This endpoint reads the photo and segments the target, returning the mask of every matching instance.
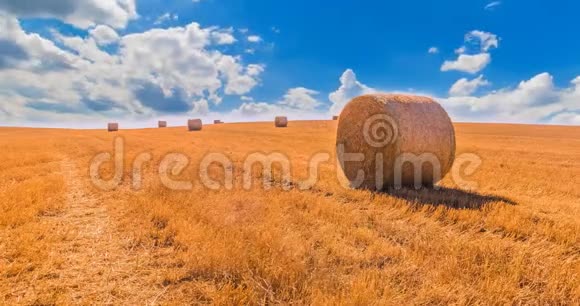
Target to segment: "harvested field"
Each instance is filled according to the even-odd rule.
[[[479,168],[465,179],[478,185],[474,191],[461,190],[448,174],[438,190],[393,190],[389,193],[344,189],[336,176],[335,150],[337,121],[295,121],[283,130],[270,123],[238,123],[205,126],[202,133],[189,133],[184,127],[119,131],[0,128],[0,304],[259,304],[273,303],[358,304],[580,304],[580,127],[484,124],[455,124],[458,157],[468,152],[482,159]],[[89,174],[90,163],[98,153],[112,152],[115,137],[122,137],[124,148],[124,178],[116,189],[107,192],[92,184]],[[273,176],[262,175],[259,166],[243,169],[249,154],[278,152],[291,161],[291,179],[283,179],[282,168],[276,163]],[[225,168],[209,163],[206,175],[221,185],[231,170],[235,181],[231,190],[206,188],[200,180],[200,162],[211,153],[220,153],[233,163]],[[168,154],[184,153],[190,161],[184,170],[160,179],[159,168]],[[328,153],[330,161],[319,165],[319,181],[304,189],[300,182],[308,178],[309,161],[316,153]],[[189,190],[169,190],[166,179],[191,183]],[[105,162],[99,172],[104,181],[113,177],[113,162]],[[133,165],[142,160],[141,184],[136,184]],[[254,183],[250,188],[243,188],[243,178],[248,172]],[[261,188],[264,177],[272,189]]]

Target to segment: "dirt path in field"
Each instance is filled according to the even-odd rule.
[[[64,160],[61,165],[67,187],[66,204],[62,212],[54,216],[44,216],[41,220],[49,231],[46,235],[55,236],[56,242],[50,245],[51,251],[46,263],[52,263],[44,268],[45,273],[33,282],[35,294],[52,295],[52,300],[58,303],[91,304],[155,304],[163,293],[163,289],[155,285],[155,275],[151,268],[151,255],[144,250],[131,248],[131,241],[118,230],[111,215],[102,201],[95,195],[90,193],[85,185],[86,179],[72,160]]]

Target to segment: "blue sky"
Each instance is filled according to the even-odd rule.
[[[98,126],[112,118],[125,121],[132,126],[147,125],[161,117],[177,123],[188,117],[223,118],[231,121],[266,120],[280,113],[294,118],[324,118],[337,113],[353,96],[378,91],[407,92],[432,96],[439,101],[456,121],[535,123],[550,124],[580,124],[580,60],[580,42],[573,36],[580,26],[577,14],[580,4],[573,1],[372,1],[329,1],[149,0],[90,0],[26,1],[0,0],[0,119],[10,125],[61,126]]]

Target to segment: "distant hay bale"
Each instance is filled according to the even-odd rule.
[[[281,127],[287,127],[288,125],[288,121],[287,117],[283,116],[277,116],[279,117],[275,117],[275,126],[280,128]]]
[[[372,94],[354,98],[345,107],[340,116],[337,133],[337,144],[338,156],[343,170],[352,187],[375,190],[382,190],[392,187],[415,186],[432,186],[449,172],[455,157],[455,135],[453,126],[447,113],[439,104],[430,98],[418,96],[389,94]],[[347,161],[354,158],[347,153],[362,153],[365,161]],[[357,180],[360,170],[364,171],[364,176]]]
[[[224,123],[220,120],[214,120],[214,124],[221,124]]]
[[[338,120],[339,117],[338,116],[334,116],[333,115],[332,120]]]
[[[118,131],[119,127],[119,124],[117,123],[108,123],[108,131],[110,132],[114,132]]]
[[[167,127],[167,122],[165,121],[158,121],[158,126],[159,128],[163,128]]]
[[[198,131],[202,130],[202,126],[203,126],[201,119],[191,119],[189,120],[188,121],[188,130],[191,131]]]

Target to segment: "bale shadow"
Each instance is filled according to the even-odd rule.
[[[502,202],[508,205],[517,205],[517,203],[510,199],[504,197],[492,195],[485,195],[474,192],[451,188],[440,187],[437,189],[424,187],[418,190],[411,188],[404,188],[400,189],[390,188],[383,192],[395,198],[403,199],[420,206],[430,205],[437,206],[445,206],[454,209],[472,209],[474,210],[481,209],[487,205],[496,202]]]

